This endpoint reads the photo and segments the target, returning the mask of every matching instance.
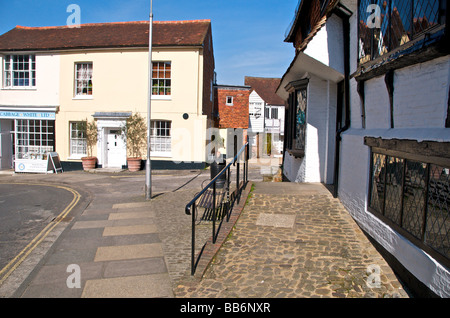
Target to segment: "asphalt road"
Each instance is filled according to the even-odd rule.
[[[0,271],[9,263],[56,217],[68,206],[73,199],[74,195],[65,189],[51,186],[24,184],[0,184]]]

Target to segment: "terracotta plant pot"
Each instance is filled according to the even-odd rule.
[[[131,171],[139,171],[141,168],[141,159],[140,157],[138,158],[127,158],[128,164],[128,170]]]
[[[93,169],[96,167],[97,158],[95,157],[83,157],[82,159],[81,157],[83,168],[84,170],[88,170]]]

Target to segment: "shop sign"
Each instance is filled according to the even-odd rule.
[[[53,173],[52,168],[49,169],[48,160],[30,159],[16,159],[15,162],[15,172],[41,173],[49,173],[47,172]]]
[[[27,119],[48,120],[55,120],[56,117],[54,112],[37,112],[15,111],[0,111],[0,118],[17,119]]]

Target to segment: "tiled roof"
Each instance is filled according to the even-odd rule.
[[[284,105],[284,101],[277,95],[276,96],[276,91],[280,83],[281,78],[271,78],[255,77],[251,77],[245,76],[245,84],[251,87],[267,104],[272,105]]]
[[[135,22],[99,23],[91,24],[82,24],[79,28],[66,26],[46,27],[28,27],[18,26],[6,33],[0,36],[0,51],[62,50],[67,49],[100,48],[135,47],[148,47],[149,39],[149,21],[137,21]],[[189,21],[155,21],[153,25],[153,46],[157,47],[166,46],[198,46],[202,45],[204,41],[211,24],[210,20],[191,20]]]

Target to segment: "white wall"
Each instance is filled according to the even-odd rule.
[[[446,56],[437,59],[398,70],[394,72],[394,127],[399,128],[443,127],[445,126],[445,121],[447,114],[447,105],[449,88],[450,64],[450,57]]]
[[[335,124],[336,120],[337,84],[330,81],[323,80],[313,75],[310,75],[307,96],[307,126],[306,131],[305,154],[305,158],[295,158],[286,152],[284,166],[284,174],[290,180],[296,182],[317,182],[332,183],[334,174]]]
[[[20,106],[59,106],[59,99],[60,59],[58,55],[38,53],[36,56],[36,88],[17,88],[7,89],[3,88],[3,71],[0,77],[1,77],[0,84],[0,105],[4,105],[11,106],[15,105]],[[3,59],[0,55],[0,62],[3,70]]]
[[[363,229],[380,243],[386,250],[392,254],[415,276],[437,294],[443,297],[450,297],[450,272],[431,257],[402,236],[394,231],[367,210],[370,162],[370,150],[364,143],[364,136],[415,140],[444,141],[450,142],[449,128],[444,128],[448,101],[448,89],[450,82],[449,66],[450,59],[448,56],[397,70],[394,74],[394,129],[390,129],[389,106],[389,100],[383,76],[366,81],[365,91],[366,123],[366,129],[361,129],[361,120],[356,115],[352,115],[352,128],[344,133],[342,137],[340,166],[339,195],[340,200]],[[351,114],[360,114],[361,103],[355,85],[351,85]]]
[[[306,54],[341,73],[344,73],[343,44],[342,24],[342,20],[334,14],[327,21],[325,25],[321,28],[310,42],[304,52]]]
[[[254,116],[249,116],[249,132],[255,133],[260,132],[264,132],[264,113],[265,103],[263,99],[253,90],[250,94],[249,99],[249,113],[253,113],[254,114],[256,110],[255,109],[256,107],[260,108],[260,116],[261,117],[257,118]]]

